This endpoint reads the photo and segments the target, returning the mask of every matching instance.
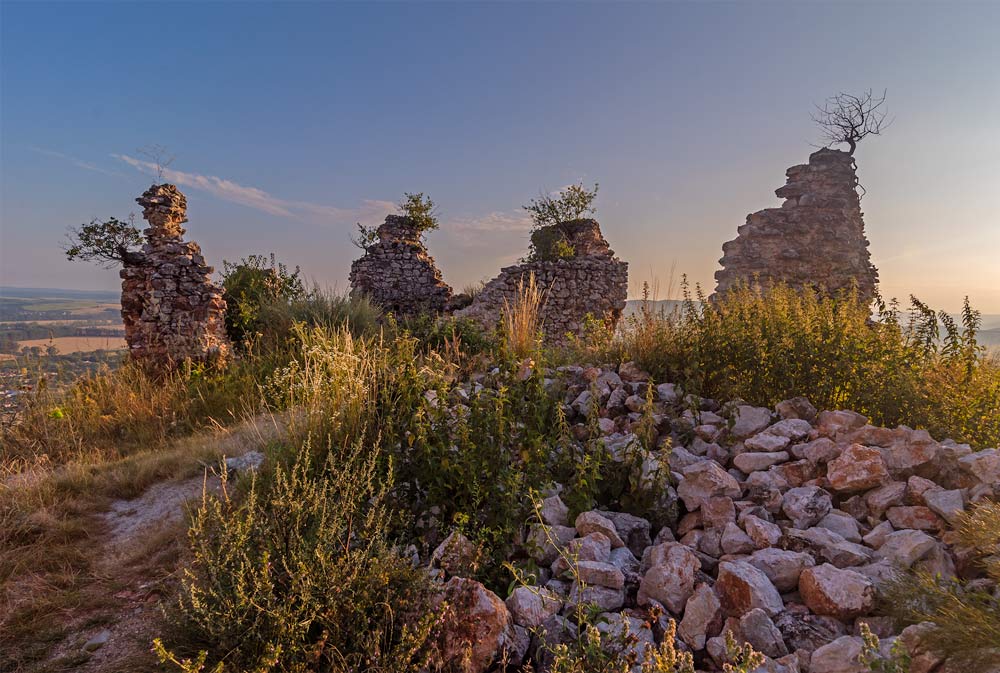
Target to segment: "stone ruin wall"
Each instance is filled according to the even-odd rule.
[[[156,368],[164,368],[189,359],[198,362],[222,362],[229,358],[231,351],[224,320],[226,305],[221,288],[211,282],[213,267],[207,266],[197,243],[184,241],[182,224],[186,222],[186,198],[173,184],[151,186],[137,201],[143,208],[143,216],[150,225],[144,232],[147,241],[140,252],[127,253],[120,275],[123,280],[121,307],[126,339],[131,356],[138,361]]]
[[[455,317],[473,319],[489,330],[496,325],[501,316],[506,302],[513,303],[517,297],[519,284],[528,283],[531,275],[544,294],[542,311],[542,327],[545,339],[552,343],[564,343],[567,334],[582,336],[587,314],[592,315],[614,329],[626,304],[628,284],[628,264],[616,258],[600,231],[599,225],[595,220],[584,219],[553,225],[560,228],[574,249],[574,256],[547,261],[531,261],[501,269],[500,275],[487,283],[469,306],[454,313]]]
[[[379,306],[398,315],[414,315],[425,312],[439,313],[444,311],[452,296],[452,288],[443,282],[441,274],[408,217],[389,214],[377,231],[378,241],[366,248],[364,256],[352,262],[349,279],[352,291],[366,294]]]
[[[723,244],[722,270],[716,272],[717,294],[722,294],[740,283],[753,283],[756,279],[765,287],[778,282],[800,289],[821,287],[832,293],[848,289],[856,282],[861,300],[866,301],[873,299],[878,279],[877,270],[871,263],[857,188],[858,181],[853,157],[846,152],[824,148],[810,155],[808,164],[793,166],[786,171],[787,184],[774,192],[785,201],[780,208],[769,208],[750,214],[745,224],[739,227],[737,238]]]

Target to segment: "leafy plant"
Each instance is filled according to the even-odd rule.
[[[557,224],[577,219],[586,214],[596,212],[593,202],[596,198],[599,185],[595,183],[594,188],[590,190],[586,189],[582,183],[570,185],[560,190],[557,196],[542,193],[537,199],[532,199],[523,208],[529,212],[535,228],[539,228]]]
[[[262,317],[262,307],[277,302],[288,302],[305,298],[306,292],[297,266],[291,273],[283,263],[277,263],[273,252],[269,260],[261,255],[251,255],[235,263],[224,261],[222,283],[227,304],[225,319],[227,332],[232,342],[244,350],[249,347],[249,342],[261,335],[265,324]]]
[[[410,219],[412,223],[421,234],[439,228],[439,223],[436,213],[436,206],[433,201],[422,193],[408,193],[404,193],[404,199],[398,206],[401,213]]]
[[[883,655],[879,638],[872,632],[867,622],[861,622],[860,633],[862,640],[862,650],[859,656],[859,663],[865,666],[873,673],[909,673],[910,667],[910,656],[902,643],[898,638],[892,645],[891,650],[888,656]]]
[[[127,223],[112,217],[102,222],[94,218],[89,224],[69,228],[67,235],[67,245],[63,248],[68,260],[92,261],[105,268],[110,268],[127,262],[144,240],[141,233],[134,223],[134,215],[130,215]]]
[[[208,660],[235,670],[419,671],[426,665],[428,643],[436,617],[428,602],[430,587],[424,575],[391,549],[386,536],[385,498],[390,484],[379,477],[377,452],[359,442],[342,449],[330,449],[323,465],[313,465],[309,448],[298,453],[290,466],[275,465],[269,483],[252,478],[240,502],[231,494],[224,476],[221,498],[206,496],[194,514],[189,536],[193,561],[184,573],[178,605],[178,625],[187,643],[203,643],[207,656],[199,655],[192,666],[164,648],[160,659],[182,661],[184,670],[199,670]]]

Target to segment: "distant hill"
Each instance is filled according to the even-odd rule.
[[[54,299],[68,299],[89,300],[100,303],[117,303],[120,298],[120,291],[79,290],[56,288],[35,288],[4,286],[0,286],[0,298]]]
[[[645,304],[655,314],[659,314],[663,313],[668,314],[674,311],[679,311],[684,303],[680,300],[660,300],[644,302],[640,299],[627,300],[623,315],[626,317],[633,315],[638,314]]]

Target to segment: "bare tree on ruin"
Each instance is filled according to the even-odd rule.
[[[135,150],[139,155],[144,157],[151,164],[155,165],[157,183],[161,183],[166,169],[172,164],[176,157],[170,153],[167,147],[159,144],[151,144]]]
[[[872,88],[858,95],[841,92],[825,100],[822,105],[816,105],[816,112],[811,115],[812,120],[821,128],[826,147],[842,143],[849,145],[849,154],[853,155],[859,142],[870,135],[878,135],[892,123],[893,119],[887,121],[886,90],[880,95],[874,95]]]

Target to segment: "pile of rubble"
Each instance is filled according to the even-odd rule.
[[[416,315],[424,312],[437,313],[443,312],[452,296],[452,288],[443,282],[440,272],[421,239],[421,233],[410,217],[389,214],[376,231],[377,240],[365,248],[365,255],[352,263],[349,279],[352,292],[365,294],[386,310],[402,316]]]
[[[226,303],[221,289],[211,281],[213,267],[207,266],[197,243],[184,241],[182,224],[187,222],[185,197],[173,184],[152,185],[137,201],[143,208],[143,216],[150,225],[144,232],[147,240],[140,252],[128,252],[123,261],[121,311],[130,355],[138,361],[155,368],[166,368],[186,360],[222,362],[230,356],[231,348],[225,329]]]
[[[462,578],[460,558],[472,553],[471,544],[455,532],[435,551],[431,563],[448,579],[445,592],[460,608],[452,620],[461,627],[452,646],[475,644],[466,670],[485,670],[502,651],[508,662],[544,662],[553,645],[576,637],[580,605],[598,606],[598,628],[607,635],[632,633],[626,644],[640,657],[663,638],[670,618],[676,621],[679,646],[693,652],[698,670],[718,671],[727,662],[726,633],[767,655],[763,669],[775,673],[862,673],[860,625],[866,622],[887,650],[899,637],[913,656],[911,673],[942,673],[953,668],[920,645],[931,624],[920,624],[894,634],[891,621],[875,613],[880,584],[907,568],[989,584],[972,561],[974,551],[960,547],[949,526],[968,505],[1000,496],[1000,450],[973,451],[966,445],[934,440],[924,430],[876,428],[852,411],[818,411],[803,397],[785,401],[770,409],[685,396],[672,384],[656,384],[630,364],[617,369],[565,367],[550,377],[552,393],[563,395],[566,414],[582,435],[590,414],[596,413],[611,458],[634,465],[638,481],[658,486],[656,506],[643,516],[598,509],[571,518],[556,489],[540,505],[540,521],[529,527],[518,552],[536,563],[535,584],[516,588],[505,602],[473,580]],[[659,432],[659,450],[643,450],[635,433],[652,418]]]
[[[738,238],[723,244],[722,270],[716,272],[717,292],[723,294],[737,284],[759,282],[765,286],[780,282],[797,289],[823,287],[830,292],[849,290],[855,283],[862,301],[871,301],[878,279],[878,272],[871,263],[857,188],[858,182],[853,156],[843,151],[822,149],[809,156],[809,163],[786,169],[787,184],[775,191],[776,195],[785,199],[782,207],[765,209],[748,215],[746,223],[738,228]]]

